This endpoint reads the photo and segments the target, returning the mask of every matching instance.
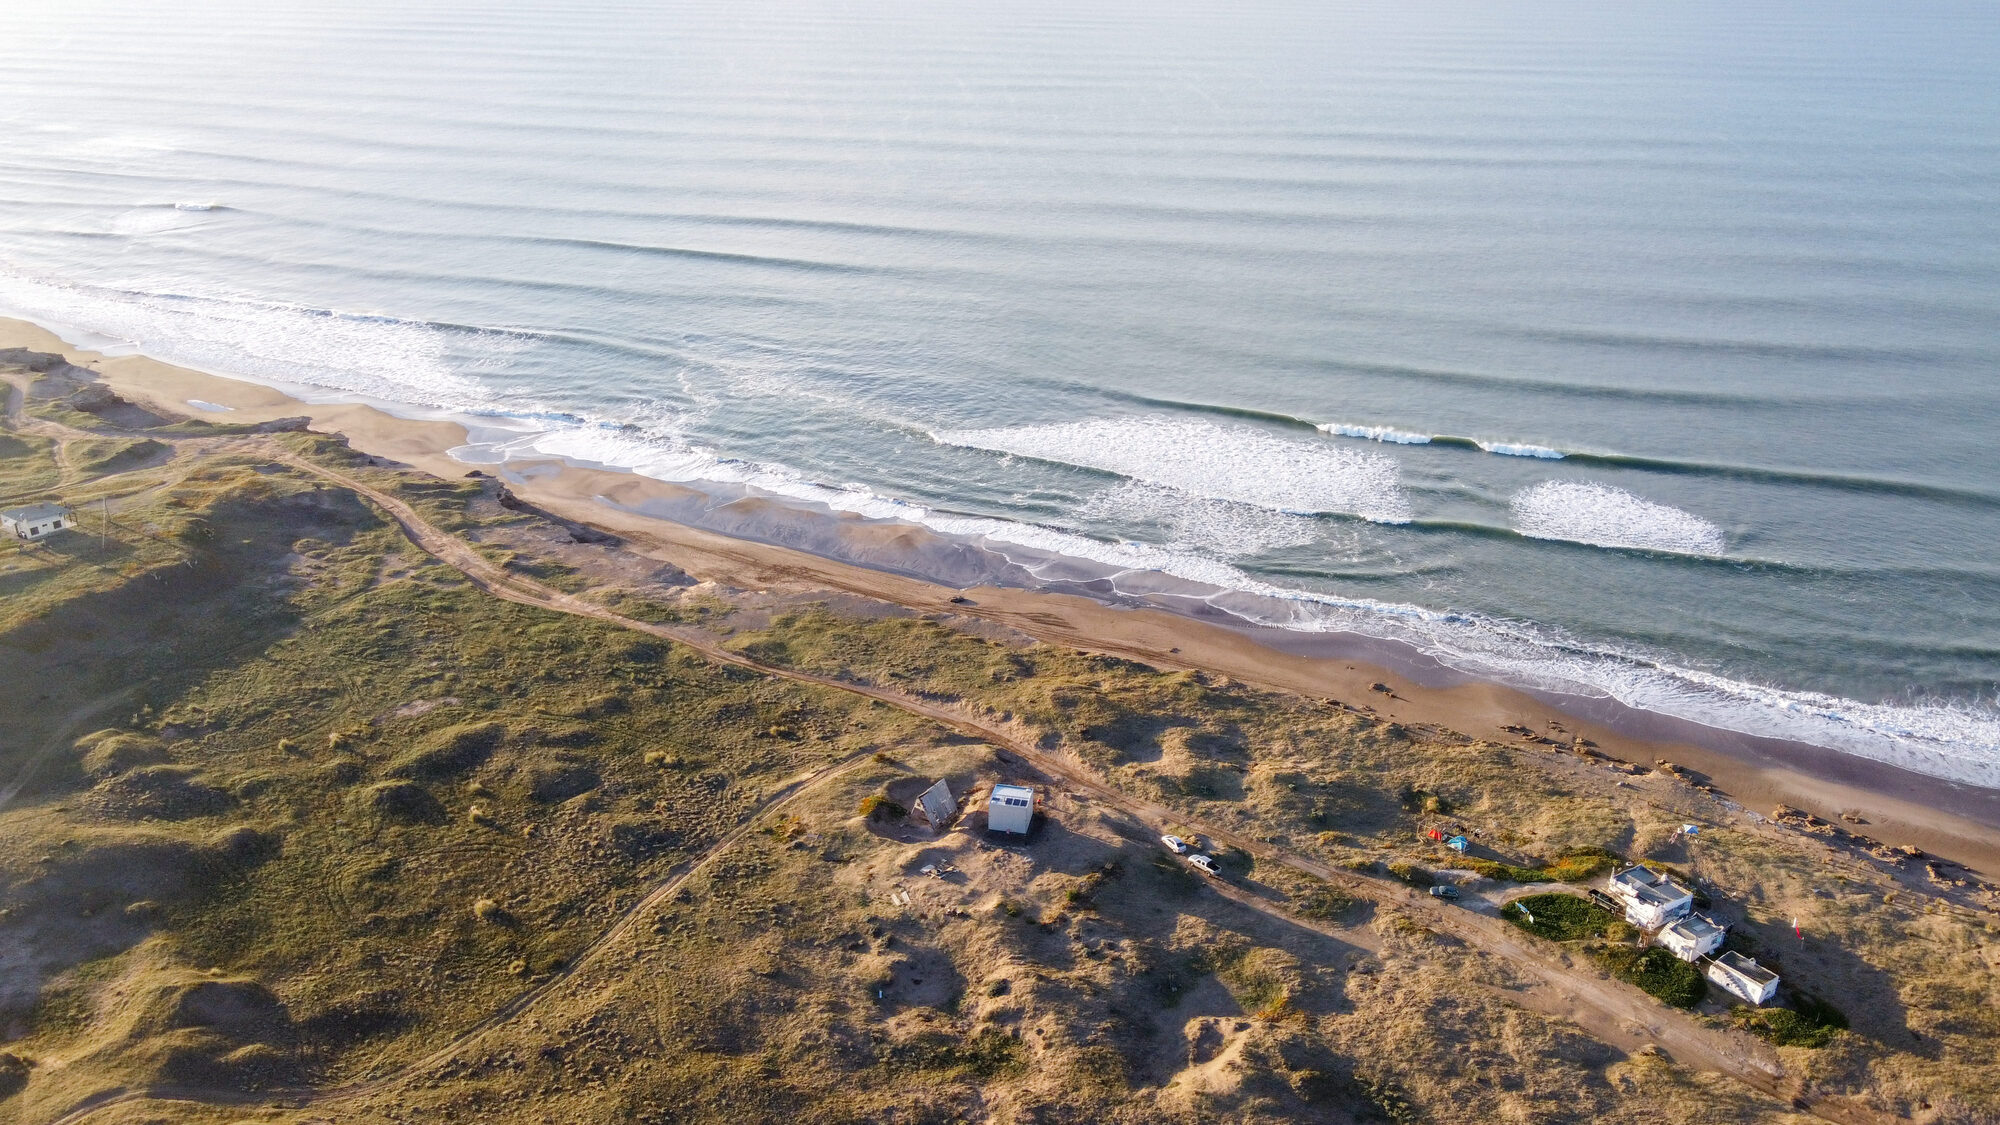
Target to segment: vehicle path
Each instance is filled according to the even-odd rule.
[[[1717,1030],[1593,970],[1579,968],[1500,918],[1446,906],[1410,888],[1378,879],[1365,879],[1300,854],[1197,821],[1187,814],[1113,788],[1070,755],[1042,749],[1022,726],[878,685],[761,662],[697,630],[636,620],[507,570],[478,553],[471,544],[433,526],[407,502],[364,481],[271,444],[258,444],[276,460],[364,496],[394,520],[414,544],[464,574],[477,588],[507,601],[598,620],[683,645],[716,662],[876,700],[1005,749],[1070,787],[1145,823],[1154,832],[1181,825],[1253,856],[1260,863],[1280,865],[1420,918],[1423,925],[1502,959],[1530,983],[1527,988],[1501,990],[1514,1003],[1577,1024],[1604,1041],[1630,1051],[1651,1044],[1690,1068],[1717,1072],[1838,1125],[1867,1125],[1891,1119],[1846,1099],[1807,1097],[1786,1077],[1770,1047],[1743,1033]],[[293,1104],[312,1104],[380,1092],[412,1073],[444,1061],[566,980],[587,958],[579,958],[561,975],[519,997],[445,1046],[383,1077],[347,1086],[309,1091],[264,1091],[250,1102],[282,1097]],[[236,1092],[155,1088],[106,1092],[72,1108],[51,1125],[70,1125],[113,1105],[143,1100],[233,1101]],[[1351,942],[1355,933],[1311,923],[1245,891],[1215,884],[1226,897],[1284,921]],[[697,868],[653,892],[589,948],[594,952],[631,926],[641,910],[672,893]],[[739,840],[756,821],[755,817],[723,842]]]

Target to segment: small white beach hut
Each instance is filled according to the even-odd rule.
[[[69,509],[53,503],[39,503],[0,511],[0,532],[25,541],[39,540],[58,531],[76,526],[76,515]]]
[[[1753,1005],[1761,1005],[1774,997],[1779,981],[1778,976],[1752,959],[1732,951],[1725,951],[1708,964],[1706,974],[1710,981],[1725,991]]]
[[[1001,783],[994,785],[989,799],[988,818],[988,830],[1026,835],[1030,831],[1038,797],[1032,787],[1014,784]]]

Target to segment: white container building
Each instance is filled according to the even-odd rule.
[[[1753,1005],[1761,1005],[1774,997],[1779,981],[1778,975],[1749,958],[1732,951],[1725,951],[1708,964],[1706,974],[1710,981],[1725,991]]]
[[[1024,834],[1029,833],[1037,803],[1037,793],[1030,786],[1002,783],[994,785],[989,799],[988,818],[988,831]]]

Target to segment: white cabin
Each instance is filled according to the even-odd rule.
[[[1692,963],[1720,948],[1726,934],[1726,927],[1714,919],[1698,914],[1691,914],[1662,929],[1656,937],[1657,944],[1673,953],[1682,960]]]
[[[994,785],[989,799],[988,830],[1026,835],[1030,830],[1037,802],[1036,790],[1027,786],[1003,783]]]
[[[1723,990],[1753,1005],[1761,1005],[1774,997],[1780,977],[1756,962],[1733,951],[1725,951],[1709,963],[1706,973],[1708,979]]]
[[[1693,896],[1691,891],[1678,885],[1666,876],[1640,865],[1634,865],[1609,877],[1606,888],[1610,895],[1623,905],[1626,921],[1644,930],[1656,930],[1689,914],[1692,909]]]
[[[32,505],[0,511],[0,532],[25,541],[39,540],[56,532],[76,525],[76,515],[69,509],[52,503],[40,503]]]

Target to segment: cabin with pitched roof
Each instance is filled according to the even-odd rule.
[[[25,541],[35,541],[76,525],[76,514],[70,509],[54,503],[39,503],[0,511],[0,533]]]

